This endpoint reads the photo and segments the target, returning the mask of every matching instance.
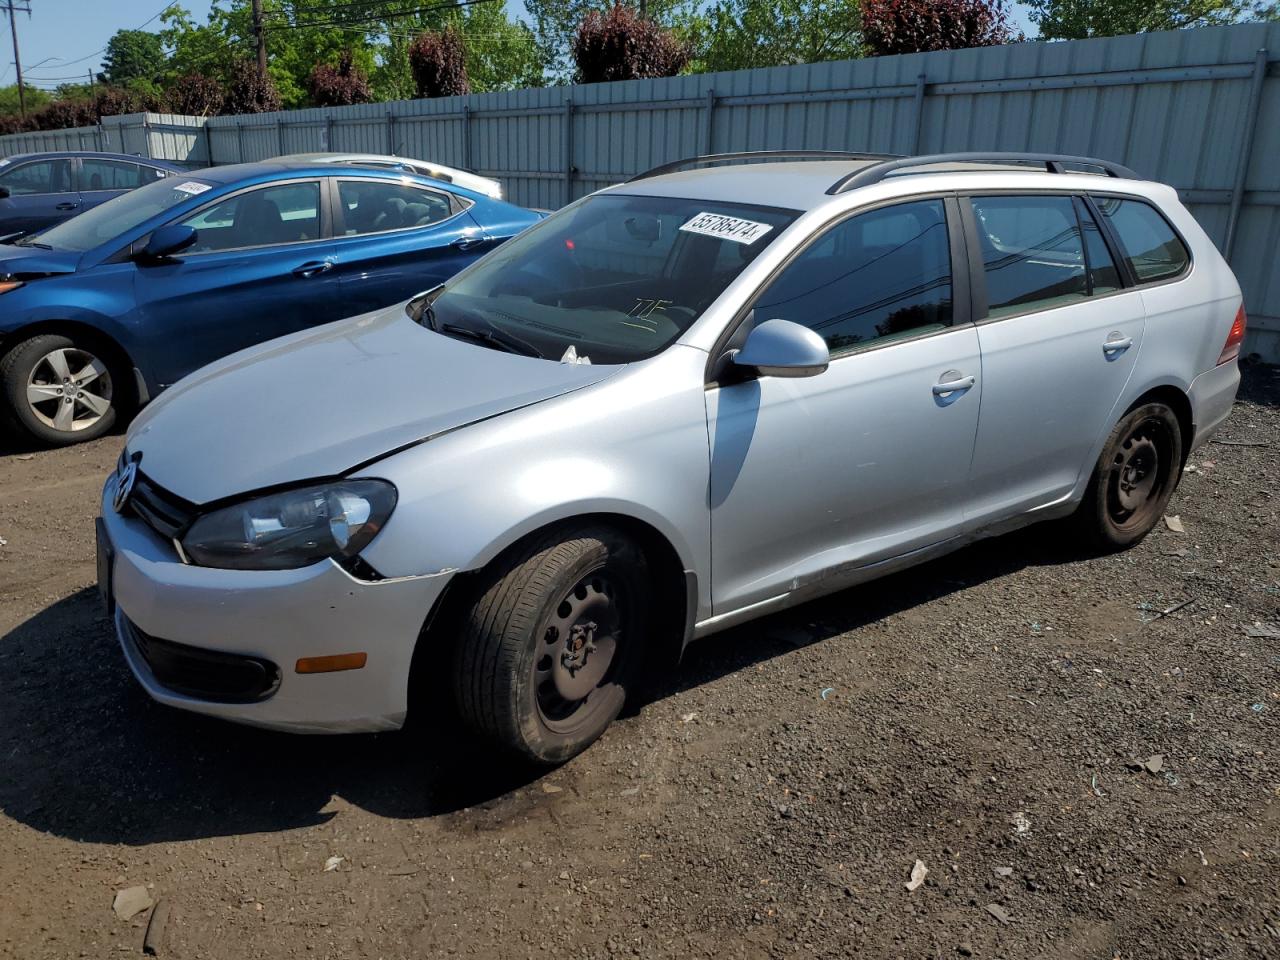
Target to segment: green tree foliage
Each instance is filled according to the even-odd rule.
[[[1265,18],[1268,12],[1275,16],[1276,4],[1252,3],[1247,0],[1026,0],[1029,18],[1037,26],[1041,39],[1078,39],[1101,36],[1109,36],[1230,23],[1254,16]]]
[[[16,84],[0,88],[0,116],[15,115],[20,116],[20,105],[18,89]],[[50,103],[54,99],[46,91],[26,85],[24,93],[27,109],[29,113]]]
[[[730,70],[855,58],[861,55],[861,14],[858,0],[718,0],[704,15],[690,19],[689,37],[697,53],[693,66],[694,72]]]
[[[119,30],[108,41],[103,62],[103,71],[100,76],[105,82],[116,85],[122,85],[135,80],[139,80],[153,83],[161,77],[165,70],[167,60],[161,38],[158,34],[142,30]]]
[[[863,37],[867,53],[875,56],[999,45],[1024,39],[1015,29],[1002,0],[862,0]]]

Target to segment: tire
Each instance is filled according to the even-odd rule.
[[[1108,438],[1099,457],[1084,498],[1074,516],[1077,530],[1089,545],[1104,552],[1123,550],[1141,541],[1161,518],[1181,475],[1183,440],[1178,419],[1169,407],[1161,403],[1147,403],[1132,410],[1119,421]]]
[[[64,446],[94,439],[108,432],[116,423],[124,385],[118,371],[106,361],[100,349],[58,334],[41,334],[18,343],[0,359],[0,411],[11,428],[49,446]]]
[[[649,592],[646,586],[646,565],[640,549],[616,532],[600,526],[556,532],[496,562],[480,585],[478,599],[464,615],[453,660],[453,687],[460,716],[483,737],[539,765],[553,765],[567,761],[593,743],[621,711],[628,695],[638,689]]]

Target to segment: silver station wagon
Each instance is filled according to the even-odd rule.
[[[1231,270],[1172,190],[1107,161],[1051,155],[961,154],[909,158],[807,153],[722,155],[671,164],[577,201],[409,303],[309,330],[229,356],[174,385],[133,423],[118,469],[105,483],[99,527],[99,578],[130,668],[159,702],[266,727],[321,732],[396,729],[415,708],[414,691],[449,689],[462,720],[496,744],[540,763],[564,762],[602,734],[660,651],[1031,522],[1065,516],[1101,551],[1137,543],[1160,518],[1188,455],[1227,418],[1240,379],[1236,362],[1246,319]]]

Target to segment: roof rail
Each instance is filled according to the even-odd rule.
[[[1127,167],[1108,160],[1059,154],[1002,152],[961,152],[957,153],[924,155],[887,160],[874,166],[849,173],[835,182],[826,192],[832,195],[877,183],[900,171],[919,166],[952,163],[1035,163],[1042,164],[1046,172],[1059,174],[1072,172],[1064,168],[1069,165],[1099,168],[1106,176],[1130,179],[1144,179]]]
[[[806,160],[844,160],[887,161],[902,159],[902,155],[815,150],[760,150],[695,156],[663,164],[629,178],[627,183],[658,176],[679,170],[687,166],[747,160],[763,160],[788,158]]]

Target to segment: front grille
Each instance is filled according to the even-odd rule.
[[[196,519],[198,511],[197,506],[161,488],[139,470],[128,504],[133,513],[167,540],[179,539]]]
[[[280,683],[280,671],[277,665],[263,658],[233,654],[190,646],[149,636],[125,618],[128,640],[147,665],[158,683],[173,692],[203,700],[226,703],[248,703],[264,700],[274,694]]]

